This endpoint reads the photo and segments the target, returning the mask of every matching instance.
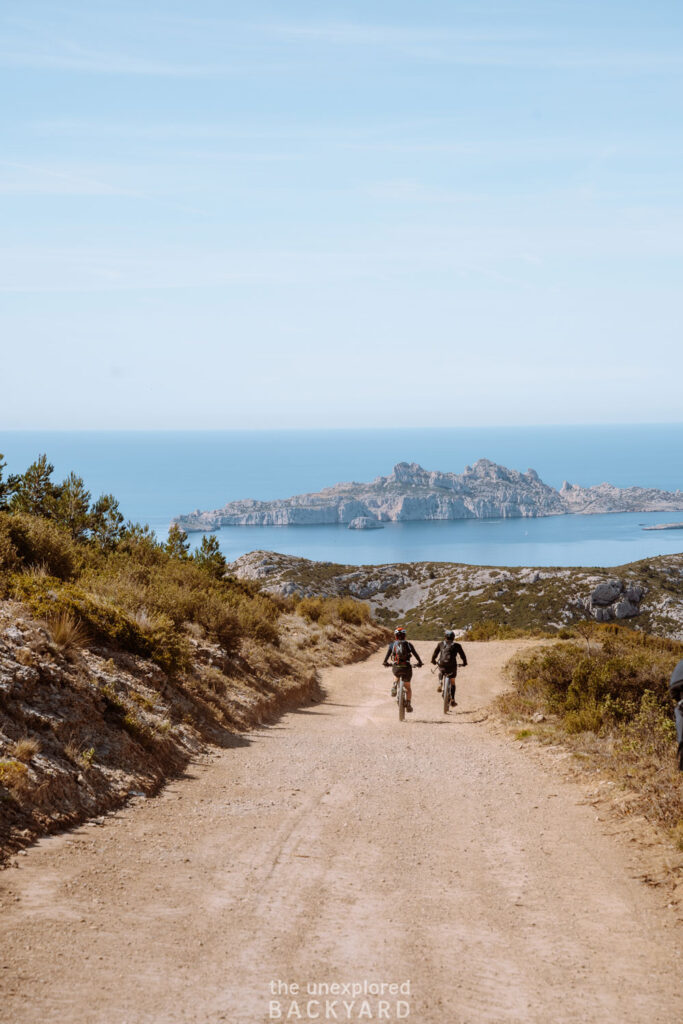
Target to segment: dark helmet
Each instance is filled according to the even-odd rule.
[[[453,630],[449,629],[445,631],[445,638],[448,640],[454,640],[455,636],[455,634]]]
[[[395,629],[394,634],[397,640],[404,640],[406,637],[406,632],[403,627],[399,627]]]
[[[669,684],[670,695],[679,701],[683,697],[683,660],[680,660],[676,666],[671,676]]]

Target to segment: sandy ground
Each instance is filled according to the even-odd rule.
[[[1,929],[0,1020],[13,1024],[174,1024],[178,1022],[249,1024],[280,1020],[406,1020],[411,1024],[591,1024],[678,1024],[683,1018],[680,926],[655,893],[633,877],[627,847],[605,834],[576,785],[554,775],[486,723],[486,704],[502,687],[501,666],[522,643],[468,644],[469,666],[459,676],[457,712],[444,717],[429,669],[415,673],[415,713],[400,725],[380,653],[361,664],[325,671],[326,699],[236,741],[234,748],[214,753],[158,796],[63,836],[43,840],[0,876]],[[403,984],[404,993],[358,994],[319,995],[320,984]],[[424,658],[432,644],[417,644]]]

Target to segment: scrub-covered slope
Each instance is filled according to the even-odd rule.
[[[337,565],[259,550],[241,557],[229,566],[235,577],[259,583],[263,592],[284,595],[349,595],[368,603],[377,619],[389,625],[399,617],[416,637],[433,637],[446,626],[461,628],[486,625],[554,631],[581,621],[620,622],[673,639],[683,639],[683,554],[656,557],[613,568],[517,568],[476,566],[452,563],[428,562],[362,566]]]

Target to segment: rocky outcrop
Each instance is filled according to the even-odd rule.
[[[586,514],[621,512],[653,512],[683,509],[683,491],[668,492],[652,488],[631,487],[619,488],[607,483],[585,488],[565,481],[559,492],[560,497],[565,504],[567,512]]]
[[[211,531],[227,526],[251,525],[270,526],[348,524],[357,519],[367,519],[379,522],[534,517],[572,513],[637,512],[683,509],[683,493],[637,488],[619,489],[606,484],[585,488],[565,482],[560,491],[544,483],[532,468],[524,473],[501,466],[486,459],[481,459],[460,474],[429,471],[414,463],[398,463],[390,475],[365,483],[341,483],[318,492],[272,501],[241,500],[231,502],[214,511],[196,511],[175,520],[186,531]]]
[[[359,516],[350,521],[348,529],[365,530],[382,529],[384,525],[374,518],[365,516]]]
[[[257,582],[266,592],[286,596],[352,596],[367,602],[378,619],[392,628],[399,622],[408,626],[411,636],[428,640],[440,635],[445,626],[463,628],[489,621],[521,629],[562,630],[590,618],[603,622],[620,622],[641,630],[683,641],[683,554],[661,556],[621,566],[617,575],[614,570],[596,568],[504,567],[467,565],[442,562],[420,562],[362,566],[340,565],[271,552],[257,551],[241,556],[227,567],[232,576]]]
[[[604,622],[634,618],[640,614],[640,603],[645,593],[645,588],[639,585],[627,585],[622,579],[613,579],[597,585],[585,603],[586,611],[597,621]]]

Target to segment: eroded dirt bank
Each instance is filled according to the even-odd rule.
[[[319,696],[319,668],[348,663],[378,648],[386,633],[373,622],[317,624],[295,614],[281,615],[282,637],[278,644],[244,639],[239,654],[228,655],[218,643],[188,638],[192,656],[184,670],[169,676],[154,661],[124,651],[85,647],[65,651],[56,644],[46,624],[35,620],[16,602],[0,601],[0,865],[16,849],[27,846],[38,834],[53,833],[124,804],[133,794],[153,794],[211,744],[233,748],[240,732]]]
[[[471,665],[461,675],[457,713],[444,718],[430,672],[416,672],[415,713],[401,726],[388,695],[389,677],[376,654],[364,663],[324,671],[325,702],[287,715],[277,724],[239,738],[234,749],[215,752],[159,796],[108,816],[103,824],[42,841],[0,876],[3,933],[0,1019],[20,1024],[55,1021],[93,1024],[258,1023],[269,1020],[269,1001],[279,1001],[285,1018],[291,996],[270,991],[273,982],[292,984],[410,982],[408,1024],[562,1024],[570,1022],[674,1024],[683,1018],[680,926],[659,895],[637,882],[627,848],[605,833],[576,786],[549,773],[486,723],[486,703],[502,686],[501,668],[521,642],[468,644]],[[378,999],[369,995],[370,1018],[357,1000],[348,1020],[378,1019]],[[307,1020],[305,999],[298,997],[300,1019]],[[337,1019],[348,1019],[340,1004]]]

